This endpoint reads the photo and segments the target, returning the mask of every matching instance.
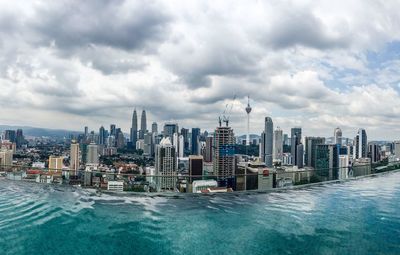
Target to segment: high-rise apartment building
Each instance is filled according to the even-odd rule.
[[[77,175],[77,171],[79,170],[80,162],[80,155],[79,144],[74,141],[71,143],[70,150],[70,170],[72,171],[71,174]]]
[[[159,175],[156,179],[157,186],[158,190],[174,190],[176,186],[177,180],[177,164],[176,147],[172,145],[169,137],[167,137],[162,139],[160,143],[157,147],[155,155],[155,161],[156,175]]]
[[[86,164],[91,164],[95,165],[99,164],[98,146],[94,143],[92,143],[87,146],[87,155]]]

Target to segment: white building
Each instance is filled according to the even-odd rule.
[[[160,176],[156,178],[157,188],[158,190],[162,189],[163,190],[174,190],[176,186],[177,178],[177,158],[176,147],[172,145],[169,137],[167,137],[162,139],[156,150],[155,159],[156,175]]]
[[[394,151],[393,149],[394,153],[395,157],[396,157],[397,161],[400,160],[400,141],[395,141],[394,144]]]
[[[124,185],[123,181],[108,181],[107,188],[107,190],[112,191],[117,191],[122,192],[123,190],[123,185]]]
[[[193,181],[192,186],[192,193],[202,193],[202,191],[207,190],[210,188],[214,188],[219,186],[215,180],[195,180],[197,181]]]

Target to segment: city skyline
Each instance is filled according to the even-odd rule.
[[[250,133],[258,133],[263,127],[262,119],[269,115],[286,133],[291,127],[302,126],[305,135],[328,136],[334,127],[341,127],[344,136],[353,137],[359,128],[365,128],[372,140],[395,140],[399,131],[400,88],[397,59],[400,42],[399,18],[396,12],[400,3],[388,1],[385,5],[356,1],[349,5],[346,1],[292,2],[261,2],[253,1],[244,3],[192,1],[188,3],[164,2],[121,1],[119,6],[104,2],[89,1],[82,3],[73,1],[39,2],[14,1],[0,4],[0,28],[1,41],[0,50],[2,54],[0,80],[2,114],[0,123],[4,124],[79,130],[81,126],[98,127],[115,123],[129,134],[132,108],[146,108],[148,123],[174,121],[185,127],[214,128],[225,105],[236,93],[237,97],[232,111],[230,124],[237,134],[246,134],[246,96],[251,96],[253,110],[250,116]],[[55,31],[54,26],[60,16],[64,17],[63,25]],[[127,14],[128,10],[143,13],[134,18]],[[112,17],[117,25],[112,27],[105,21]]]

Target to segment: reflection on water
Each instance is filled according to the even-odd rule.
[[[264,254],[268,253],[283,254],[361,254],[400,254],[400,171],[375,177],[371,177],[349,182],[312,186],[298,189],[265,193],[237,193],[216,195],[188,196],[139,196],[102,194],[98,196],[94,191],[65,187],[0,180],[0,254],[200,254]]]

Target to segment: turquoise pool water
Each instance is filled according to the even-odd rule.
[[[400,254],[400,171],[343,183],[322,185],[292,190],[260,194],[230,194],[214,196],[179,196],[171,198],[159,197],[115,196],[109,195],[96,196],[85,190],[63,187],[0,180],[0,254],[173,254]]]

